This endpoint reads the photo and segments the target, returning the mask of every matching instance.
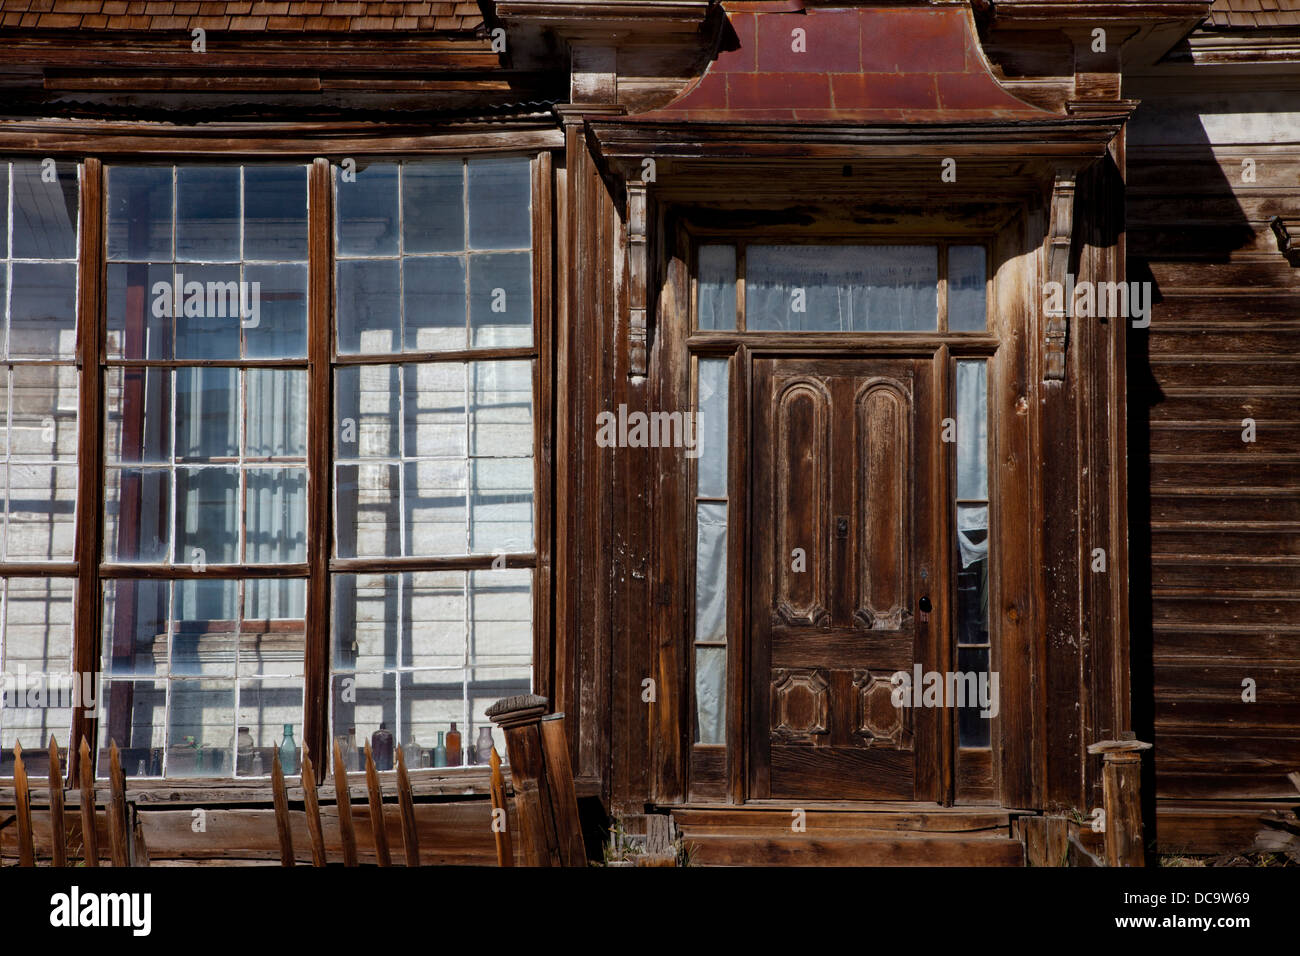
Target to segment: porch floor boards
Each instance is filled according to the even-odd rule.
[[[1011,821],[1016,812],[998,808],[960,808],[809,803],[798,807],[805,812],[803,832],[792,831],[793,804],[672,808],[671,814],[684,842],[692,846],[692,862],[703,866],[1025,866],[1024,844],[1013,835]]]

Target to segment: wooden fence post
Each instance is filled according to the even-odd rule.
[[[385,818],[382,799],[382,792],[377,770],[373,760],[370,741],[366,740],[364,746],[366,761],[366,775],[368,806],[374,845],[378,866],[383,867],[391,866],[391,857],[387,838]]]
[[[343,764],[338,741],[333,742],[334,777],[336,796],[336,807],[345,867],[354,867],[358,866],[356,840],[346,770]]]
[[[110,802],[107,810],[111,860],[114,867],[129,867],[128,845],[129,832],[125,791],[125,780],[121,766],[119,750],[114,740],[110,740]]]
[[[313,867],[324,867],[327,863],[314,769],[310,756],[310,749],[305,740],[303,744],[302,783],[304,794],[304,804],[312,849]]]
[[[80,775],[82,836],[83,860],[87,867],[99,867],[98,851],[96,808],[96,794],[94,784],[94,768],[90,757],[88,741],[83,734],[79,750],[78,770]]]
[[[36,863],[30,801],[29,784],[20,744],[16,742],[13,751],[15,758],[14,772],[16,809],[19,845],[19,865],[23,867],[35,867]]]
[[[514,867],[513,847],[509,830],[509,818],[503,776],[501,770],[501,760],[494,745],[490,752],[489,762],[491,768],[490,787],[491,801],[493,809],[493,830],[495,838],[498,867]],[[505,816],[499,829],[496,825],[497,810]]]
[[[56,738],[51,734],[49,745],[48,789],[50,805],[49,809],[52,847],[52,865],[56,867],[67,867],[66,836],[64,814],[63,781]]]
[[[399,747],[397,753],[397,779],[399,807],[406,866],[415,867],[420,866],[418,834],[410,781],[404,758],[404,747]]]
[[[272,777],[274,811],[282,866],[291,868],[295,865],[286,788],[282,767],[277,749],[273,754]]]
[[[1140,867],[1145,865],[1145,851],[1141,812],[1140,779],[1142,751],[1152,749],[1152,744],[1139,741],[1129,732],[1127,739],[1102,741],[1087,747],[1089,754],[1103,754],[1103,797],[1105,817],[1105,857],[1108,866]]]

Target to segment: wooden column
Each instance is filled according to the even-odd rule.
[[[1151,749],[1153,745],[1133,739],[1103,741],[1087,747],[1089,754],[1103,754],[1103,786],[1105,821],[1105,855],[1107,866],[1145,866],[1145,856],[1140,791],[1141,757],[1143,751]]]
[[[521,695],[499,701],[487,709],[486,716],[503,729],[515,793],[515,806],[524,864],[528,866],[583,866],[587,863],[579,824],[573,778],[564,741],[563,714],[546,716],[548,699],[535,695]]]

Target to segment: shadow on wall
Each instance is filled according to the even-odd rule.
[[[1267,104],[1268,95],[1250,94],[1249,104],[1235,96],[1194,92],[1147,96],[1126,86],[1126,93],[1143,100],[1128,128],[1127,280],[1151,283],[1152,321],[1150,329],[1131,329],[1127,344],[1128,418],[1128,499],[1130,542],[1130,654],[1133,728],[1140,740],[1155,741],[1154,759],[1144,761],[1141,788],[1149,849],[1157,838],[1155,762],[1162,758],[1156,731],[1152,511],[1152,423],[1158,406],[1167,400],[1150,365],[1150,338],[1178,318],[1179,303],[1165,301],[1155,275],[1179,277],[1169,286],[1210,285],[1212,280],[1189,281],[1198,266],[1229,263],[1233,253],[1256,243],[1256,231],[1241,206],[1234,185],[1212,149],[1215,142],[1223,145],[1220,131],[1231,125],[1237,142],[1270,140],[1267,114],[1243,120],[1238,117]]]

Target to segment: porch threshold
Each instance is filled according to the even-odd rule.
[[[670,814],[696,865],[717,866],[1025,866],[1024,844],[1013,832],[1012,819],[1022,811],[991,807],[944,807],[928,803],[872,803],[812,801],[801,803],[768,800],[744,805],[696,804],[661,808]]]

